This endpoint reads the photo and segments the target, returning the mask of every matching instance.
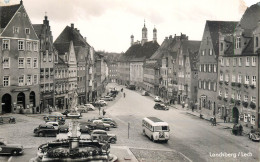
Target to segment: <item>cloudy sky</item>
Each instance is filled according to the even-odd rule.
[[[75,0],[23,0],[26,9],[33,24],[41,24],[46,11],[49,19],[53,34],[55,40],[65,27],[67,25],[74,23],[74,26],[79,29],[81,33],[96,50],[102,50],[110,52],[124,52],[130,47],[130,35],[134,35],[134,40],[141,40],[141,30],[144,24],[144,18],[148,29],[148,39],[152,41],[152,31],[155,26],[158,32],[158,42],[160,45],[166,36],[183,33],[189,36],[189,40],[201,40],[206,20],[214,20],[239,21],[247,6],[257,3],[257,0],[159,0]],[[20,0],[9,0],[9,4],[19,3]],[[0,0],[0,4],[4,6],[6,0]]]

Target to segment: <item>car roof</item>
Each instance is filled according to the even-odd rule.
[[[54,124],[58,124],[58,122],[55,122],[51,121],[46,123],[47,124],[52,124],[50,123]]]
[[[97,129],[95,130],[93,130],[92,133],[101,132],[107,132],[105,130]]]

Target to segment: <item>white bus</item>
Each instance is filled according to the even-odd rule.
[[[155,117],[145,117],[142,121],[143,136],[144,135],[145,135],[149,137],[152,141],[163,141],[167,142],[168,141],[170,137],[170,132],[169,134],[170,129],[168,123],[161,120]]]

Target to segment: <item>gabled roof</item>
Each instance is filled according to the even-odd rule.
[[[254,53],[254,45],[253,38],[250,38],[249,41],[244,49],[243,48],[242,55],[249,55]]]
[[[5,28],[10,21],[21,5],[22,4],[18,4],[16,5],[4,6],[0,6],[0,24],[1,28]]]
[[[187,40],[186,40],[181,43],[182,49],[184,54],[188,53],[188,51],[193,52],[199,51],[201,41]]]
[[[67,52],[69,52],[70,42],[66,43],[62,43],[54,44],[54,46],[58,52],[58,55],[63,55]]]
[[[257,3],[253,5],[248,8],[247,9],[243,15],[241,19],[239,24],[240,24],[243,29],[249,29],[251,30],[256,28],[258,21],[259,23],[260,17],[260,2]]]
[[[40,39],[41,32],[42,34],[42,29],[44,25],[42,24],[33,24],[33,29],[34,27],[35,32]]]
[[[74,28],[67,26],[65,28],[55,41],[54,44],[65,43],[70,43],[68,42],[73,41],[74,46],[81,46],[85,47],[86,46],[90,47],[90,46],[79,32],[80,31],[78,31]]]
[[[233,33],[235,29],[238,22],[234,21],[211,21],[207,20],[206,25],[208,26],[214,50],[216,55],[218,55],[219,45],[219,32],[223,33],[221,34],[226,34]]]
[[[157,42],[149,41],[150,42],[145,42],[143,45],[139,44],[135,44],[129,47],[127,51],[119,57],[119,60],[122,61],[133,61],[131,62],[138,61],[144,61],[146,59],[151,57],[155,51],[159,48],[159,44]]]

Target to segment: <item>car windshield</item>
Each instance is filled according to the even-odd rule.
[[[155,126],[154,129],[154,131],[168,131],[168,126]]]

